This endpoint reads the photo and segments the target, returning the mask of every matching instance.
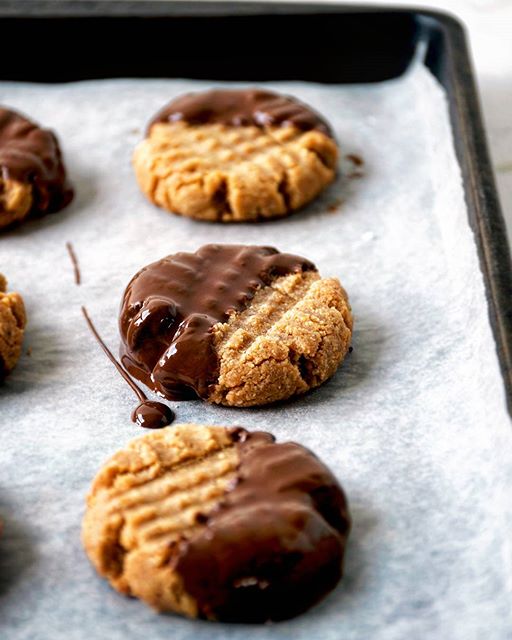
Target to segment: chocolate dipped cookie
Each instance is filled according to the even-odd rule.
[[[53,132],[40,127],[23,116],[9,109],[0,107],[0,229],[19,223],[29,216],[55,212],[66,206],[72,200],[73,192],[68,183],[60,149],[57,139]]]
[[[95,569],[118,591],[141,599],[158,611],[171,611],[189,616],[224,621],[259,622],[289,618],[307,609],[335,587],[342,575],[343,556],[350,525],[347,503],[342,489],[328,468],[310,451],[296,443],[276,443],[272,434],[236,428],[184,424],[154,432],[133,441],[111,458],[96,476],[88,497],[82,532],[83,545]]]
[[[293,98],[265,90],[252,89],[248,90],[217,90],[187,94],[172,101],[155,116],[148,127],[147,136],[135,149],[133,161],[136,177],[143,192],[154,204],[177,214],[202,220],[228,222],[260,220],[284,216],[301,207],[316,197],[335,178],[338,150],[331,129],[325,120],[308,106]]]
[[[262,405],[286,399],[314,388],[332,376],[349,350],[352,332],[352,317],[347,295],[336,278],[321,278],[314,264],[301,257],[280,252],[271,247],[236,245],[205,245],[194,253],[179,253],[150,264],[137,273],[127,287],[122,301],[119,323],[122,342],[120,353],[122,364],[136,378],[167,399],[179,399],[198,396],[210,402],[231,406]]]

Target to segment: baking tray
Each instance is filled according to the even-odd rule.
[[[413,61],[419,43],[423,43],[428,66],[447,90],[458,159],[463,172],[470,223],[474,229],[487,289],[491,317],[510,403],[510,260],[488,158],[464,36],[459,25],[443,15],[413,11],[390,11],[328,6],[263,5],[94,2],[76,3],[0,2],[4,55],[9,62],[0,73],[0,79],[46,82],[56,82],[118,76],[161,76],[253,81],[274,80],[306,80],[329,83],[376,82],[400,76]],[[72,487],[51,485],[51,499],[75,515],[77,508]],[[18,547],[18,530],[6,528],[14,558],[11,571],[22,570],[20,559],[30,546],[24,546],[22,528]],[[372,509],[367,512],[364,501],[353,519],[360,532],[371,525]],[[58,621],[62,631],[67,624],[78,627],[74,638],[80,637],[82,620],[72,621],[80,610],[71,608]],[[100,600],[106,592],[105,610],[108,610],[108,591],[94,584],[92,589]],[[69,529],[64,529],[66,543],[79,547],[76,534],[70,543]],[[198,636],[211,633],[197,622]],[[300,619],[294,628],[285,628],[285,634],[299,631]],[[51,630],[44,629],[38,637],[51,638]],[[72,565],[77,556],[70,552],[66,557]],[[357,492],[349,493],[358,509]],[[39,464],[50,467],[44,455]],[[37,529],[37,513],[30,528]],[[130,607],[130,602],[119,601],[121,607]],[[302,51],[299,43],[307,42],[307,50]],[[414,450],[405,452],[414,461]],[[78,518],[72,518],[75,534]],[[371,465],[371,474],[380,467]],[[391,527],[383,535],[393,535]],[[257,37],[262,30],[265,39]],[[486,526],[483,519],[477,527]],[[421,600],[417,610],[421,616]],[[140,616],[146,615],[140,606]]]
[[[363,83],[383,81],[401,75],[410,64],[420,40],[426,48],[426,65],[447,91],[456,152],[462,172],[470,226],[473,230],[485,283],[489,312],[504,382],[509,412],[512,411],[512,273],[509,249],[492,171],[464,29],[454,18],[443,13],[414,9],[306,4],[213,2],[77,1],[0,1],[0,14],[3,50],[16,55],[4,55],[0,79],[49,83],[113,77],[173,77],[257,82],[268,80],[300,80],[327,83]]]

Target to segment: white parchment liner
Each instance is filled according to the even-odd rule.
[[[276,639],[313,640],[450,639],[503,639],[511,637],[511,521],[512,437],[473,238],[468,225],[459,169],[454,154],[444,92],[423,66],[419,65],[404,78],[371,86],[325,86],[297,83],[270,84],[312,104],[332,122],[344,154],[357,153],[365,158],[363,179],[340,179],[319,201],[289,219],[257,225],[224,226],[193,222],[154,208],[139,193],[130,164],[131,153],[151,115],[171,98],[187,90],[209,87],[214,83],[162,80],[110,80],[51,86],[10,83],[0,85],[0,100],[58,131],[77,196],[66,210],[0,235],[0,269],[25,299],[29,318],[25,347],[30,349],[0,392],[0,514],[6,523],[0,545],[0,636],[6,640],[74,639],[229,640]],[[118,595],[96,576],[82,551],[79,534],[85,494],[99,466],[112,452],[143,432],[128,419],[135,398],[91,338],[79,310],[84,303],[105,339],[117,352],[117,314],[122,292],[130,277],[144,264],[179,250],[192,251],[207,241],[267,244],[311,258],[324,275],[339,277],[350,295],[356,319],[353,352],[329,384],[299,400],[271,408],[241,410],[212,407],[198,401],[174,404],[179,420],[242,425],[272,430],[279,440],[294,439],[313,449],[334,471],[348,493],[354,521],[344,580],[336,591],[309,612],[289,622],[257,627],[214,624],[156,615],[141,603]],[[82,269],[83,285],[77,288],[64,243],[72,241]]]

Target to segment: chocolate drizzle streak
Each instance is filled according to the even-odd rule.
[[[127,373],[115,358],[102,339],[89,316],[86,308],[82,306],[81,309],[85,319],[92,333],[104,352],[117,369],[117,370],[134,392],[140,402],[132,413],[131,417],[132,421],[143,427],[151,429],[165,427],[172,423],[174,419],[174,414],[170,408],[163,403],[148,400],[146,395],[133,381]]]
[[[67,242],[66,247],[73,267],[76,286],[81,284],[81,275],[78,260],[75,252],[71,242]]]
[[[195,253],[180,253],[169,256],[142,269],[130,282],[125,292],[120,311],[121,363],[131,374],[165,397],[172,399],[180,399],[197,395],[206,399],[210,386],[217,380],[218,364],[212,340],[211,328],[216,324],[227,320],[230,312],[243,310],[257,290],[270,283],[273,278],[293,273],[316,269],[313,264],[301,257],[282,253],[271,247],[232,245],[205,245]]]
[[[182,578],[186,591],[196,599],[202,617],[230,621],[259,622],[289,618],[309,608],[335,586],[341,577],[345,544],[350,528],[350,520],[346,499],[340,486],[326,466],[308,450],[295,443],[276,444],[270,433],[252,432],[240,428],[231,430],[240,458],[237,483],[218,508],[206,518],[206,527],[190,539],[183,541],[171,562]]]
[[[198,93],[185,94],[172,101],[159,112],[149,124],[149,130],[155,123],[184,121],[190,124],[223,124],[231,126],[256,126],[260,128],[274,126],[292,126],[304,131],[315,129],[332,137],[332,132],[326,121],[312,109],[294,98],[259,89],[248,89],[246,90],[214,90]]]
[[[3,180],[14,180],[19,182],[31,184],[33,189],[33,198],[32,211],[43,213],[50,213],[62,209],[72,200],[73,191],[67,182],[61,153],[56,136],[49,130],[41,128],[22,116],[5,108],[0,108],[0,167]]]

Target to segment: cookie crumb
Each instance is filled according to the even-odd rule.
[[[365,174],[362,168],[364,165],[364,159],[360,156],[356,154],[346,154],[345,159],[352,165],[346,174],[348,179],[358,179],[363,178]]]
[[[362,157],[356,154],[348,154],[344,157],[348,160],[353,164],[359,167],[364,165],[364,161]]]
[[[327,210],[328,212],[333,213],[339,210],[340,206],[342,205],[343,201],[341,198],[337,198],[332,202],[328,205]]]

